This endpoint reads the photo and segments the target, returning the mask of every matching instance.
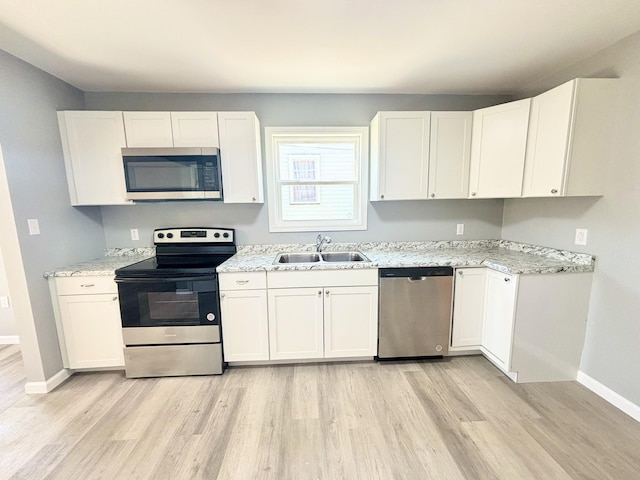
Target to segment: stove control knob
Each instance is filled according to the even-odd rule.
[[[220,233],[216,232],[215,234],[214,232],[214,237],[217,238],[219,238],[220,237]]]
[[[173,233],[167,233],[167,238],[173,238]]]
[[[228,238],[229,237],[229,233],[225,232],[223,235],[224,238]]]
[[[158,238],[162,239],[163,238],[165,237],[165,234],[163,233],[158,233]]]
[[[208,313],[206,316],[207,320],[211,322],[215,320],[215,315],[212,313]]]

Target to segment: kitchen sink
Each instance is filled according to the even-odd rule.
[[[322,259],[326,262],[365,262],[369,261],[364,255],[359,252],[327,252],[322,254]]]
[[[312,263],[321,263],[319,262],[336,263],[365,262],[369,262],[369,259],[359,252],[353,251],[347,252],[330,252],[318,253],[306,252],[284,253],[278,254],[273,264],[289,264]]]
[[[302,263],[313,263],[321,261],[320,254],[316,253],[280,253],[276,258],[274,264]]]

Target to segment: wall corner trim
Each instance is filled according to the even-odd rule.
[[[582,371],[579,371],[577,377],[578,382],[617,408],[637,421],[640,422],[640,406],[635,404],[629,400],[594,379]]]
[[[0,345],[20,344],[19,336],[17,335],[10,335],[6,336],[0,336]]]
[[[57,373],[44,382],[27,382],[25,385],[25,394],[43,394],[48,393],[64,382],[69,378],[70,378],[71,374],[68,369],[62,369]]]

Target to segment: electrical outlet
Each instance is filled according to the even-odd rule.
[[[588,230],[586,229],[576,229],[575,240],[575,244],[577,245],[586,246],[587,244],[587,238]]]
[[[138,239],[139,241],[139,233],[138,229],[134,229],[136,228],[130,230],[131,240],[137,241]]]
[[[457,228],[456,233],[458,235],[463,235],[464,233],[464,224],[457,224]]]
[[[6,296],[0,296],[0,308],[9,308],[9,298]]]
[[[28,219],[27,222],[28,222],[28,226],[29,234],[32,235],[39,235],[40,231],[38,219]]]

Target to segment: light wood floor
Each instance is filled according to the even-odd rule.
[[[640,479],[640,425],[575,382],[515,385],[481,357],[459,357],[437,362],[329,364],[228,369],[223,376],[128,380],[120,373],[79,373],[50,394],[28,396],[23,393],[24,379],[18,346],[0,346],[0,479],[278,479],[510,479]]]

